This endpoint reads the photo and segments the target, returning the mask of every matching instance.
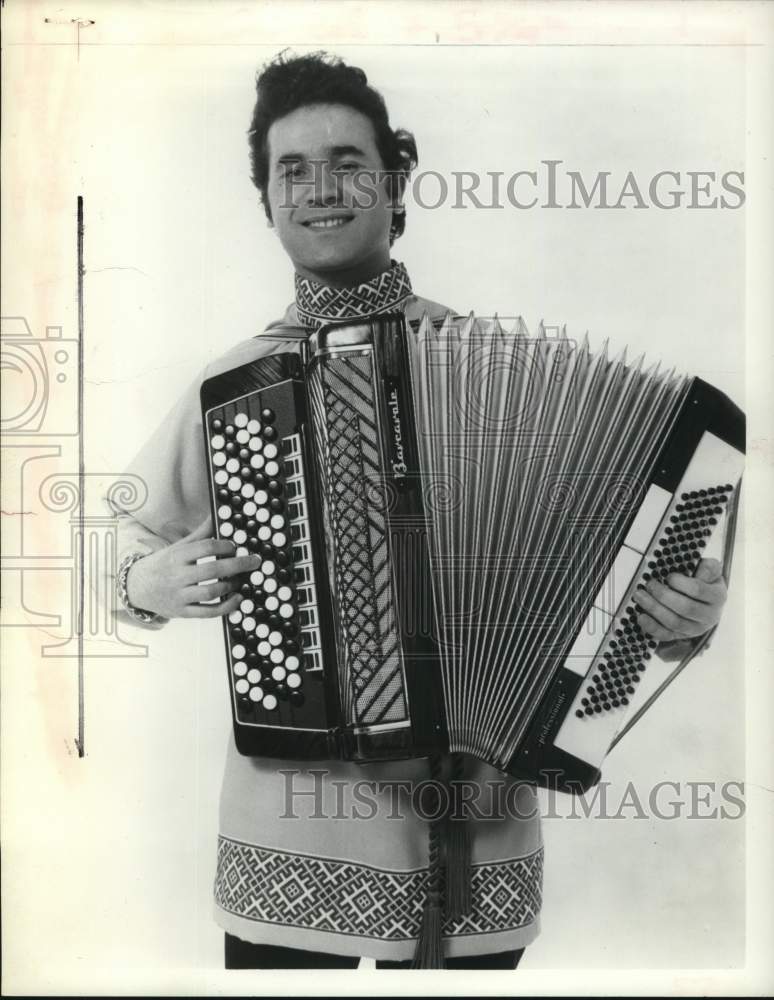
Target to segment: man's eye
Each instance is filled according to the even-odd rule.
[[[294,163],[287,166],[282,174],[283,178],[291,177],[295,179],[303,176],[306,168],[305,165],[299,162],[300,163]]]
[[[350,172],[354,171],[358,169],[360,165],[356,162],[352,161],[346,161],[339,164],[336,169],[337,172]]]

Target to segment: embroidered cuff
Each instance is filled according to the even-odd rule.
[[[134,620],[147,624],[154,621],[159,617],[155,613],[134,607],[129,601],[127,589],[128,574],[135,562],[144,557],[147,553],[134,552],[123,559],[118,569],[116,587],[118,599],[121,605]]]

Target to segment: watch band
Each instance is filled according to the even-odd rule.
[[[157,614],[133,606],[129,601],[127,587],[128,574],[132,566],[139,560],[145,557],[146,553],[135,552],[125,557],[119,565],[116,584],[117,595],[121,605],[134,620],[144,623],[149,623],[159,618]]]

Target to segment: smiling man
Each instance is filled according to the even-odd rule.
[[[360,765],[333,761],[315,765],[240,756],[231,739],[222,793],[215,896],[217,921],[226,933],[226,965],[231,968],[356,967],[361,956],[376,957],[379,968],[409,964],[416,952],[418,965],[513,970],[524,948],[538,933],[542,872],[542,846],[535,791],[465,754],[434,760],[433,778],[468,780],[483,790],[505,788],[510,809],[499,810],[483,796],[477,807],[487,818],[467,823],[469,858],[448,827],[430,825],[408,805],[407,791],[430,777],[426,760]],[[405,267],[391,259],[391,246],[405,228],[404,190],[418,157],[412,135],[391,128],[384,102],[360,70],[323,54],[276,60],[258,78],[258,96],[249,133],[253,181],[295,273],[295,298],[282,319],[232,349],[203,373],[203,379],[271,354],[298,350],[301,342],[323,324],[401,310],[408,320],[444,316],[447,308],[415,294]],[[172,617],[201,618],[229,614],[241,600],[231,581],[257,566],[258,557],[235,555],[232,544],[212,539],[199,400],[200,379],[177,405],[130,469],[148,483],[148,502],[133,516],[117,508],[121,561],[116,581],[123,615],[153,629]],[[679,591],[665,586],[644,600],[649,630],[663,641],[682,641],[706,632],[719,618],[726,592],[716,566],[705,562],[696,581],[682,578]],[[432,918],[444,956],[430,946]],[[470,879],[465,891],[451,899],[461,877]],[[203,557],[217,557],[217,564],[196,564]],[[200,586],[216,574],[218,582]],[[219,597],[219,605],[201,603]]]

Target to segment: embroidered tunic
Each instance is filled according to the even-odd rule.
[[[221,796],[215,882],[215,920],[224,930],[247,941],[389,960],[409,960],[414,953],[423,910],[428,866],[428,824],[418,790],[430,777],[427,759],[361,764],[336,761],[285,761],[241,756],[230,738]],[[260,336],[240,343],[205,370],[135,459],[129,471],[142,477],[149,489],[145,506],[131,515],[112,504],[118,520],[119,561],[132,552],[150,553],[182,537],[206,520],[209,510],[199,395],[202,380],[270,354],[293,351],[317,324],[402,309],[409,320],[445,315],[450,310],[413,294],[405,267],[394,262],[389,270],[356,288],[335,289],[296,277],[296,303]],[[448,957],[523,948],[538,934],[543,852],[536,792],[473,757],[464,757],[464,777],[481,788],[477,817],[468,824],[471,830],[472,910],[462,918],[443,922],[444,951]],[[159,628],[163,619],[144,627]],[[448,778],[449,758],[442,761]]]

